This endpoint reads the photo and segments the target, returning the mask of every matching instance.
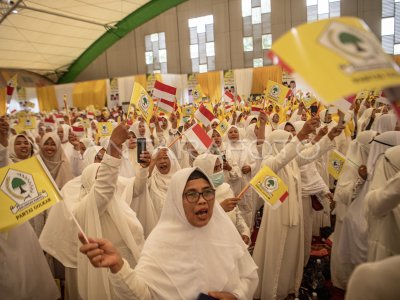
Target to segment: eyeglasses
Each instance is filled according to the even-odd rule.
[[[202,196],[204,200],[209,201],[213,200],[215,197],[215,190],[210,188],[204,190],[201,193],[196,191],[191,190],[183,194],[188,202],[191,203],[196,203],[200,199],[200,195]]]

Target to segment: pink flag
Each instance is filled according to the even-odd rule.
[[[212,140],[207,134],[203,128],[198,124],[196,123],[184,132],[184,134],[187,138],[188,140],[193,146],[200,154],[206,152],[208,149],[212,144]]]
[[[211,122],[215,117],[212,112],[207,109],[203,104],[201,104],[198,109],[195,113],[194,115],[196,119],[200,121],[203,125],[208,126],[212,123]]]

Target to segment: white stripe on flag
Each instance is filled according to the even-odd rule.
[[[171,102],[164,99],[160,99],[160,101],[158,103],[158,108],[169,113],[172,113],[174,110],[174,102]]]
[[[191,128],[187,129],[184,133],[188,140],[195,148],[200,154],[206,152],[211,145],[212,144],[212,140],[207,134],[201,127],[199,124],[194,124]]]

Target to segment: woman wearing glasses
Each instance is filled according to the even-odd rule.
[[[87,255],[94,267],[106,267],[110,269],[109,278],[115,292],[123,299],[196,299],[202,293],[208,294],[218,299],[251,299],[258,283],[257,268],[247,251],[246,247],[234,226],[221,207],[215,203],[215,190],[211,181],[199,168],[189,168],[178,171],[172,178],[166,201],[159,222],[147,239],[137,266],[133,270],[109,241],[101,239],[89,239],[91,243],[85,244],[81,247],[81,252]],[[80,240],[85,243],[81,235]]]

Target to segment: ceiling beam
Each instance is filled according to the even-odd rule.
[[[6,12],[2,15],[0,20],[0,24],[5,20],[10,13],[12,13],[12,11],[16,9],[20,2],[22,2],[22,0],[18,0],[10,6]]]
[[[165,11],[182,3],[188,0],[152,0],[130,14],[115,25],[116,28],[110,28],[74,61],[68,70],[58,81],[58,83],[70,83],[92,62],[101,54],[123,37],[136,28],[157,16]]]

